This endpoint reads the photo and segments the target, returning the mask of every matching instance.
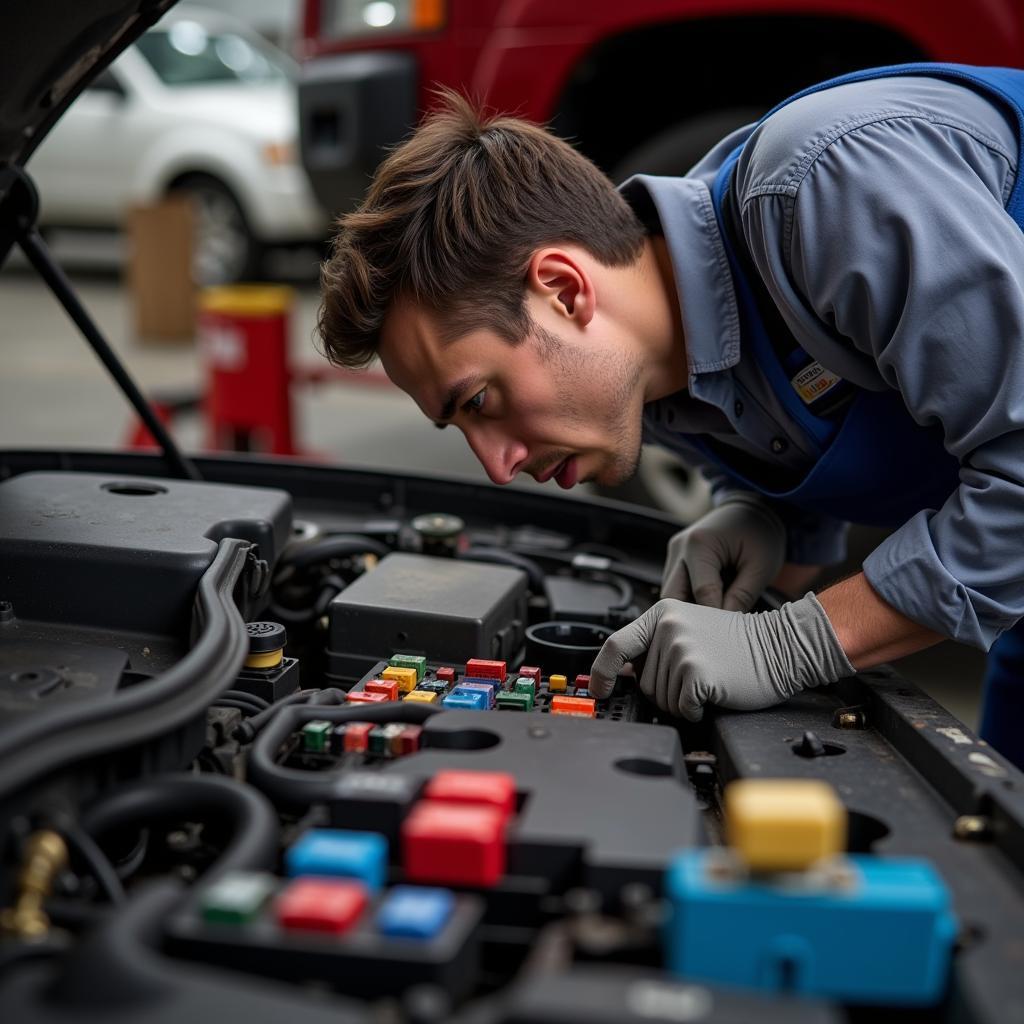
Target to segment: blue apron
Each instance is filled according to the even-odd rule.
[[[938,426],[922,426],[913,420],[896,390],[874,392],[858,389],[841,418],[816,416],[797,394],[763,323],[754,293],[725,224],[723,206],[734,168],[744,146],[740,145],[725,160],[713,185],[712,197],[733,276],[741,320],[741,336],[788,414],[800,424],[819,450],[817,460],[799,484],[780,491],[737,472],[700,438],[688,438],[707,458],[743,486],[773,498],[843,520],[871,525],[898,526],[923,508],[939,509],[959,483],[959,463],[944,447]],[[775,107],[766,117],[797,98],[842,84],[901,75],[931,75],[968,85],[1012,112],[1018,125],[1018,177],[1005,209],[1024,231],[1024,71],[1005,68],[975,68],[961,65],[920,63],[879,68],[848,74],[808,88]],[[1005,755],[1024,768],[1024,624],[1023,620],[997,640],[991,649],[983,701],[980,734]]]

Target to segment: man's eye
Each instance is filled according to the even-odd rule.
[[[482,410],[486,397],[487,389],[483,388],[465,403],[463,407],[465,411],[475,413]]]

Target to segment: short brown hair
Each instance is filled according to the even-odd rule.
[[[584,156],[540,126],[513,117],[484,115],[456,92],[443,91],[441,107],[383,161],[360,207],[339,219],[331,256],[321,267],[322,301],[317,322],[325,354],[335,364],[354,369],[365,367],[375,357],[383,321],[396,298],[407,298],[435,313],[446,336],[459,337],[473,329],[490,328],[512,344],[526,337],[531,326],[525,303],[525,275],[532,253],[544,245],[565,242],[578,243],[606,266],[634,263],[641,251],[645,230],[606,176]]]

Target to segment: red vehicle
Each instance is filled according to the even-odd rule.
[[[957,0],[559,0],[306,0],[300,58],[304,59],[304,79],[300,92],[303,158],[320,200],[334,210],[346,209],[359,199],[385,147],[399,141],[431,105],[434,84],[456,87],[494,107],[545,123],[573,142],[617,180],[639,169],[652,173],[682,173],[717,139],[805,85],[852,69],[907,61],[934,60],[1018,66],[1024,62],[1024,1],[1006,0],[967,3]]]

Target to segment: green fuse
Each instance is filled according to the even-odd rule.
[[[327,750],[328,738],[334,723],[317,720],[308,723],[302,728],[303,747],[306,752],[322,753]]]
[[[535,681],[526,677],[519,677],[514,684],[512,688],[512,693],[529,694],[531,706],[536,696],[536,685]]]
[[[496,700],[498,710],[530,711],[533,707],[533,696],[528,692],[515,692],[503,691],[498,694]]]
[[[277,880],[273,875],[250,872],[232,872],[219,879],[203,893],[201,900],[201,912],[204,920],[211,923],[240,924],[250,922],[256,918],[277,887]]]
[[[389,754],[390,750],[390,739],[384,726],[376,726],[369,731],[368,746],[368,753],[385,756]]]
[[[398,655],[393,655],[389,661],[389,665],[393,667],[402,667],[415,669],[417,676],[417,683],[421,682],[424,676],[426,669],[426,656]]]

